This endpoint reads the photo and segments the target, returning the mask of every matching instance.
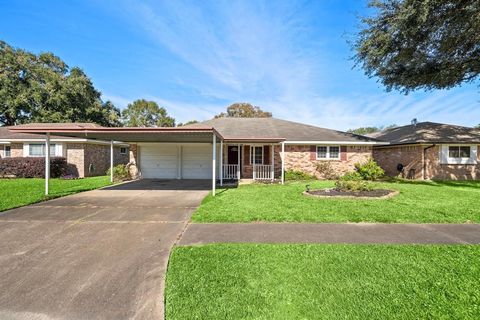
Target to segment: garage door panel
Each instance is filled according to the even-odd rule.
[[[152,144],[154,145],[140,146],[140,166],[143,179],[144,178],[172,179],[177,177],[177,166],[178,162],[177,149],[177,145],[168,145]]]
[[[187,179],[210,179],[212,176],[212,162],[211,145],[200,145],[198,146],[184,146],[182,149],[182,178]]]

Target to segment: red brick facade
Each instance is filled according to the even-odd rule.
[[[87,177],[92,176],[105,175],[110,165],[110,146],[106,145],[87,143],[73,143],[63,142],[63,155],[67,160],[67,174],[71,174],[80,177]],[[126,164],[128,161],[128,150],[126,154],[120,154],[120,147],[115,146],[114,149],[114,164]],[[23,143],[11,143],[11,157],[23,157]]]
[[[355,163],[365,162],[372,157],[372,146],[342,146],[339,160],[316,160],[316,145],[285,145],[285,170],[296,170],[305,172],[311,175],[314,175],[321,179],[325,177],[317,171],[317,164],[320,162],[328,162],[335,173],[341,175],[354,170]],[[250,163],[250,145],[243,145],[241,157],[242,168],[241,177],[248,179],[253,178],[253,167]],[[281,149],[281,145],[273,145],[274,153],[274,177],[278,179],[281,175],[281,169],[282,163],[280,155]],[[264,164],[271,165],[271,156],[270,152],[272,145],[264,145]],[[227,159],[226,154],[225,147],[224,154],[224,159]],[[227,160],[223,161],[227,164]]]
[[[442,164],[440,160],[440,146],[437,145],[432,147],[428,145],[412,145],[410,146],[384,147],[375,147],[373,153],[375,161],[384,169],[387,175],[415,179],[454,180],[463,180],[480,179],[480,154],[477,154],[477,164],[464,164],[460,165],[454,164]],[[397,170],[397,166],[400,162],[404,167],[403,173]]]

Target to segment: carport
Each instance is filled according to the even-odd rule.
[[[105,127],[89,124],[74,123],[70,124],[34,124],[20,125],[10,129],[15,132],[45,134],[45,140],[46,150],[49,150],[51,134],[62,136],[93,139],[97,140],[110,141],[110,167],[113,168],[113,146],[116,141],[140,145],[144,150],[144,158],[140,160],[145,167],[145,177],[200,179],[207,177],[212,179],[212,194],[215,195],[217,175],[220,180],[220,185],[223,185],[223,166],[218,164],[223,163],[223,152],[218,152],[217,145],[217,138],[222,151],[224,138],[212,127],[204,127],[186,128],[178,127],[172,128],[156,127],[152,128],[136,127]],[[50,171],[50,155],[47,151],[45,158],[45,194],[48,194]],[[113,170],[111,170],[111,180],[113,183]],[[216,161],[218,153],[219,162]]]

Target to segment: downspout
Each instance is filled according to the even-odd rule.
[[[423,149],[423,180],[426,180],[427,161],[427,150],[428,150],[436,146],[437,145],[433,144]]]

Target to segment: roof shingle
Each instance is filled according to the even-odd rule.
[[[344,142],[378,142],[377,139],[334,130],[273,118],[243,118],[226,117],[222,118],[217,118],[194,124],[188,125],[184,127],[193,128],[199,126],[210,126],[216,129],[226,140],[273,139],[284,139],[287,141],[321,141]]]
[[[441,143],[480,143],[480,130],[468,127],[430,122],[421,122],[414,125],[408,125],[389,129],[379,132],[371,134],[368,136],[388,142],[393,145],[398,144]]]

